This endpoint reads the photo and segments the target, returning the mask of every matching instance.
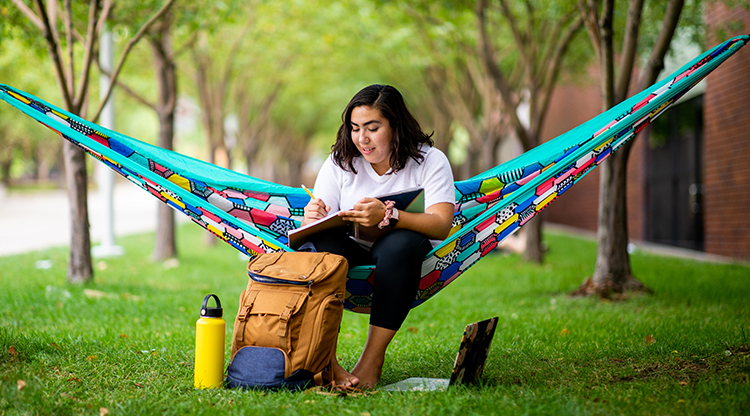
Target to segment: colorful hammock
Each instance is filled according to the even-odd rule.
[[[570,131],[486,172],[455,184],[457,204],[450,236],[430,252],[424,260],[418,295],[413,306],[419,305],[450,283],[472,265],[495,248],[497,244],[524,225],[551,202],[678,100],[685,93],[747,42],[750,37],[739,35],[702,54],[662,81]],[[298,227],[309,197],[301,188],[280,185],[254,178],[139,141],[82,119],[20,90],[0,84],[0,98],[42,123],[145,190],[182,213],[246,255],[279,251],[293,251],[287,245],[287,230]],[[368,313],[370,307],[374,266],[358,266],[349,271],[345,307],[356,312]]]

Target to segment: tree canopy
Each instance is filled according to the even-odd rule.
[[[462,179],[502,162],[499,147],[509,140],[517,140],[525,151],[537,144],[550,96],[560,75],[570,79],[581,75],[598,55],[586,33],[592,33],[585,9],[600,6],[602,2],[577,0],[540,1],[478,0],[408,0],[397,2],[377,0],[292,0],[287,2],[226,0],[221,2],[171,4],[169,15],[169,47],[177,79],[176,150],[281,183],[298,184],[306,162],[324,156],[332,145],[343,108],[356,91],[372,83],[387,83],[399,88],[426,130],[433,131],[436,145],[452,156],[457,179]],[[101,1],[120,53],[129,49],[128,61],[121,67],[121,88],[133,94],[117,94],[118,130],[154,144],[159,136],[158,117],[151,111],[158,99],[153,42],[135,43],[141,26],[169,2],[163,1]],[[64,107],[53,83],[55,77],[39,27],[22,9],[43,3],[18,0],[0,0],[0,46],[5,52],[0,64],[4,83],[20,87]],[[645,56],[656,42],[665,9],[658,2],[645,2],[636,56]],[[686,1],[679,27],[693,39],[701,40],[701,1]],[[628,7],[618,1],[613,11],[613,48],[624,49]],[[85,22],[89,6],[83,3],[50,1],[48,7],[60,14],[68,4],[75,22]],[[89,89],[70,97],[89,118],[95,117],[98,105],[83,106],[83,98],[99,92],[94,82]],[[34,68],[8,64],[7,59],[22,51],[47,64]],[[83,42],[86,26],[79,23],[66,41]],[[179,123],[193,125],[197,131],[186,131]],[[86,52],[78,48],[74,58],[83,59]],[[59,19],[59,33],[63,33],[64,19]]]

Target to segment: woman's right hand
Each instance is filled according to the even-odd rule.
[[[304,217],[300,224],[304,226],[327,216],[329,211],[331,210],[331,207],[326,205],[323,200],[319,198],[315,198],[310,201],[304,208]]]

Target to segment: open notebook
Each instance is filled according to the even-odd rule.
[[[357,224],[345,221],[340,217],[336,215],[338,211],[327,214],[328,216],[301,227],[294,229],[288,231],[289,247],[297,249],[314,234],[336,228],[346,228],[348,233],[352,235],[356,235],[355,228]],[[395,208],[402,211],[423,213],[425,209],[424,188],[414,187],[388,194],[374,197],[382,201],[391,200],[395,202]]]
[[[380,390],[391,391],[427,391],[444,389],[451,385],[472,383],[480,377],[483,371],[497,324],[498,316],[484,321],[472,323],[466,326],[461,341],[456,359],[452,370],[450,379],[426,378],[415,377],[407,379],[385,386]]]

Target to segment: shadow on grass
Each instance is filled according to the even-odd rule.
[[[54,341],[42,334],[32,331],[23,333],[12,331],[8,327],[0,326],[0,363],[4,363],[8,366],[18,365],[20,363],[26,363],[35,361],[41,357],[62,354],[63,348],[60,344]]]

